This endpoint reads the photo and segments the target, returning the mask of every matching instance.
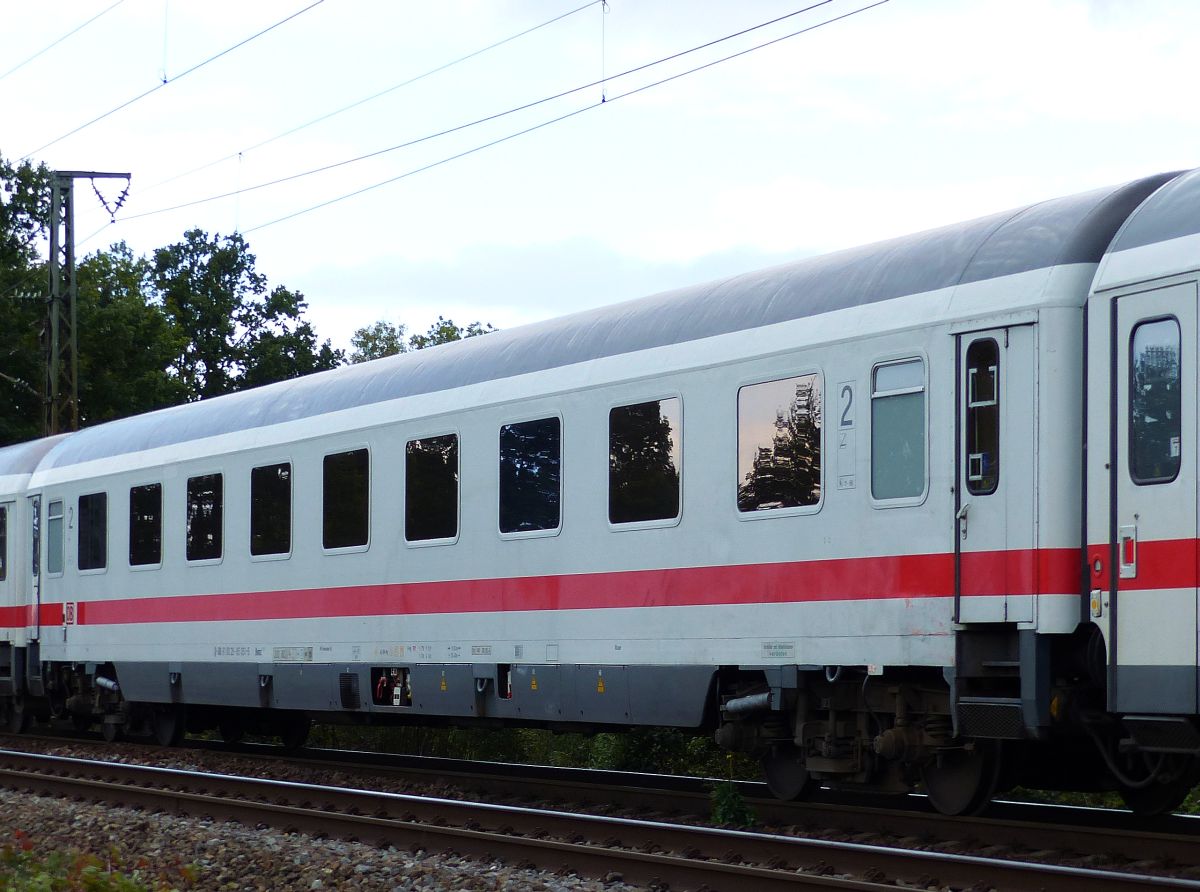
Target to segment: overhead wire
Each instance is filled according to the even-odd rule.
[[[833,0],[819,0],[814,3],[781,16],[704,43],[634,67],[601,80],[597,80],[514,107],[378,150],[249,186],[162,208],[123,216],[120,221],[128,221],[187,208],[286,183],[394,152],[503,118],[646,70],[784,21],[833,2]],[[555,122],[578,112],[573,112],[551,122]]]
[[[233,159],[345,113],[384,96],[530,34],[607,0],[590,0],[587,3],[505,38],[433,68],[334,110],[321,115],[261,141],[150,185],[141,190],[143,194],[158,187],[194,174]]]
[[[264,229],[388,185],[560,122],[596,108],[610,105],[614,102],[720,64],[853,16],[885,4],[889,0],[877,0],[870,4],[749,48],[607,98],[476,147],[390,178],[243,230],[246,234]]]
[[[117,0],[114,3],[66,33],[48,45],[0,75],[0,81],[5,79],[89,25],[122,4],[126,0]]]
[[[21,156],[22,161],[46,149],[151,95],[169,84],[174,83],[230,53],[265,35],[286,23],[322,4],[326,0],[314,0],[310,4],[252,35],[190,67],[174,77],[168,77],[164,70],[162,81],[151,88],[123,102],[115,107],[67,132],[45,144]]]

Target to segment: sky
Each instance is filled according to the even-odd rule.
[[[1200,32],[1200,3],[1165,0],[916,0],[803,2],[686,0],[258,0],[64,0],[6,4],[0,58],[0,155],[66,169],[132,173],[129,195],[113,222],[86,180],[76,182],[78,256],[123,240],[138,254],[179,241],[188,229],[243,233],[270,283],[301,291],[318,335],[346,348],[354,330],[381,319],[423,332],[438,315],[505,328],[1200,163],[1194,35]],[[624,73],[777,19],[782,20],[632,73]],[[284,136],[289,131],[385,90],[384,95]],[[95,181],[111,203],[124,183]]]

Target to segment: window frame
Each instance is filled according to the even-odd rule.
[[[867,487],[871,507],[881,510],[923,505],[928,498],[931,487],[931,457],[932,443],[930,435],[930,363],[928,355],[923,351],[909,351],[904,353],[886,354],[871,365],[867,389],[870,404],[866,423],[868,460]],[[883,397],[919,392],[924,393],[923,408],[923,426],[925,441],[923,460],[924,487],[920,495],[878,499],[873,492],[874,401],[876,397],[874,388],[875,374],[879,368],[918,360],[922,363],[923,377],[920,392],[915,388],[886,391]]]
[[[64,576],[67,563],[67,505],[66,498],[62,496],[54,497],[43,495],[45,505],[44,524],[42,535],[43,545],[42,572],[45,578],[60,578]],[[61,567],[56,571],[50,571],[50,551],[53,537],[51,531],[51,523],[57,519],[60,523],[59,534],[61,557]],[[52,514],[52,509],[55,504],[59,505],[60,514],[56,517]]]
[[[127,567],[130,571],[137,572],[162,569],[168,540],[165,533],[166,495],[166,481],[159,479],[129,485],[126,517],[129,522],[125,525],[127,533],[127,546],[126,551]],[[132,563],[132,549],[133,545],[132,530],[132,505],[128,503],[132,496],[132,490],[154,486],[159,486],[159,562],[139,564]]]
[[[1007,394],[1002,392],[1007,371],[1005,365],[1007,361],[1006,347],[1002,347],[997,335],[989,331],[971,339],[962,349],[962,405],[956,407],[956,412],[961,412],[962,426],[961,454],[964,497],[986,498],[999,492],[1005,465],[1003,447],[1006,427],[1004,413]],[[994,482],[990,488],[974,488],[974,481],[971,475],[970,428],[972,410],[986,408],[996,406],[996,425],[995,452],[998,465]],[[969,357],[972,349],[978,345],[991,343],[995,351],[995,373],[993,399],[991,403],[972,403]]]
[[[248,499],[246,507],[247,555],[252,562],[265,562],[286,560],[290,559],[295,549],[295,537],[296,533],[295,514],[296,462],[290,457],[264,461],[251,465],[247,479],[247,487]],[[284,552],[257,555],[253,553],[253,472],[258,469],[277,466],[287,464],[290,470],[289,495],[289,550]]]
[[[322,450],[320,460],[320,481],[321,509],[318,531],[318,540],[323,555],[357,554],[367,552],[370,548],[373,540],[374,482],[374,457],[370,444],[364,441],[337,447],[329,451]],[[327,548],[324,541],[325,493],[325,460],[332,456],[353,453],[365,450],[367,457],[367,504],[366,508],[367,522],[367,535],[365,543]],[[293,476],[296,467],[293,463]],[[293,500],[295,486],[293,481]]]
[[[6,586],[9,575],[10,529],[10,521],[13,515],[13,507],[16,502],[0,502],[0,588]]]
[[[228,551],[225,547],[227,543],[226,518],[227,489],[225,479],[226,473],[223,468],[195,473],[184,472],[183,508],[182,515],[182,535],[184,559],[187,566],[191,567],[214,566],[222,564]],[[221,552],[219,557],[190,559],[187,553],[187,517],[190,480],[208,476],[219,476],[221,480],[221,520],[220,524],[221,540]],[[166,500],[164,491],[163,509],[164,521],[164,534],[163,539],[165,551],[165,532]]]
[[[423,548],[455,545],[461,539],[463,521],[462,508],[464,439],[458,426],[452,428],[436,428],[427,433],[405,434],[402,439],[401,460],[401,493],[399,519],[399,531],[401,540],[407,548]],[[457,478],[455,506],[456,510],[456,532],[454,536],[419,540],[408,540],[407,535],[408,471],[408,444],[414,441],[439,438],[452,435],[457,438]],[[498,460],[496,474],[498,479]]]
[[[107,572],[110,554],[110,537],[109,533],[110,525],[109,494],[107,490],[83,493],[76,498],[76,566],[78,574],[82,576],[95,575],[101,575]],[[83,531],[82,526],[83,513],[80,504],[84,498],[92,497],[99,495],[104,496],[104,539],[103,550],[104,562],[101,566],[84,569],[82,565]]]
[[[561,534],[564,523],[566,488],[565,454],[566,430],[565,419],[560,411],[552,411],[520,415],[502,422],[497,427],[496,441],[497,447],[495,466],[496,500],[496,528],[498,537],[503,540],[512,540],[553,537]],[[500,529],[500,467],[499,440],[504,427],[551,419],[557,419],[559,423],[559,502],[558,525],[553,528],[505,532]],[[459,488],[461,501],[462,476],[462,440],[460,436],[459,441]],[[461,533],[461,512],[460,510],[459,525]],[[405,456],[407,457],[407,439],[405,445]],[[425,439],[419,436],[411,439]]]
[[[679,403],[679,421],[680,437],[684,440],[685,416],[684,400],[681,390],[659,391],[657,396],[638,396],[611,400],[604,413],[604,482],[603,491],[605,495],[603,502],[604,521],[611,532],[621,532],[648,529],[677,527],[681,524],[685,508],[685,473],[684,446],[680,445],[679,492],[678,510],[674,517],[613,523],[610,519],[609,489],[611,478],[611,414],[614,409],[673,399],[677,399]]]
[[[1171,484],[1179,478],[1183,465],[1183,456],[1186,451],[1183,441],[1184,431],[1182,426],[1183,410],[1184,327],[1177,316],[1171,313],[1136,320],[1129,329],[1127,353],[1127,370],[1125,418],[1126,422],[1126,463],[1129,480],[1136,486],[1149,486]],[[1134,341],[1137,331],[1143,326],[1156,324],[1166,321],[1174,322],[1179,344],[1178,369],[1178,384],[1180,439],[1181,446],[1179,460],[1172,475],[1156,477],[1138,477],[1135,472],[1134,451],[1134,413],[1133,396],[1135,384]]]
[[[808,364],[791,369],[784,369],[777,372],[767,372],[740,378],[733,392],[733,421],[734,445],[732,457],[733,467],[732,478],[734,482],[729,502],[738,521],[750,522],[797,516],[814,515],[821,511],[827,498],[827,473],[829,461],[826,402],[827,391],[825,374],[820,366]],[[815,504],[745,512],[739,509],[737,491],[742,481],[738,459],[740,448],[740,392],[746,387],[798,378],[814,375],[819,382],[821,398],[820,454],[821,458],[820,481],[820,497]]]

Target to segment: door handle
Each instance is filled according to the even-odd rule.
[[[1118,550],[1119,572],[1119,578],[1135,578],[1137,574],[1137,532],[1136,523],[1119,527],[1119,546]]]
[[[960,537],[965,540],[967,538],[968,518],[970,503],[968,502],[961,506],[956,515],[956,519],[959,525]]]

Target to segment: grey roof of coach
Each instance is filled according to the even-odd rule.
[[[52,468],[265,426],[416,394],[428,393],[792,320],[831,311],[1062,264],[1098,262],[1127,218],[1151,193],[1179,174],[1170,172],[854,249],[833,253],[542,322],[108,423],[75,433],[46,457],[43,467]]]

